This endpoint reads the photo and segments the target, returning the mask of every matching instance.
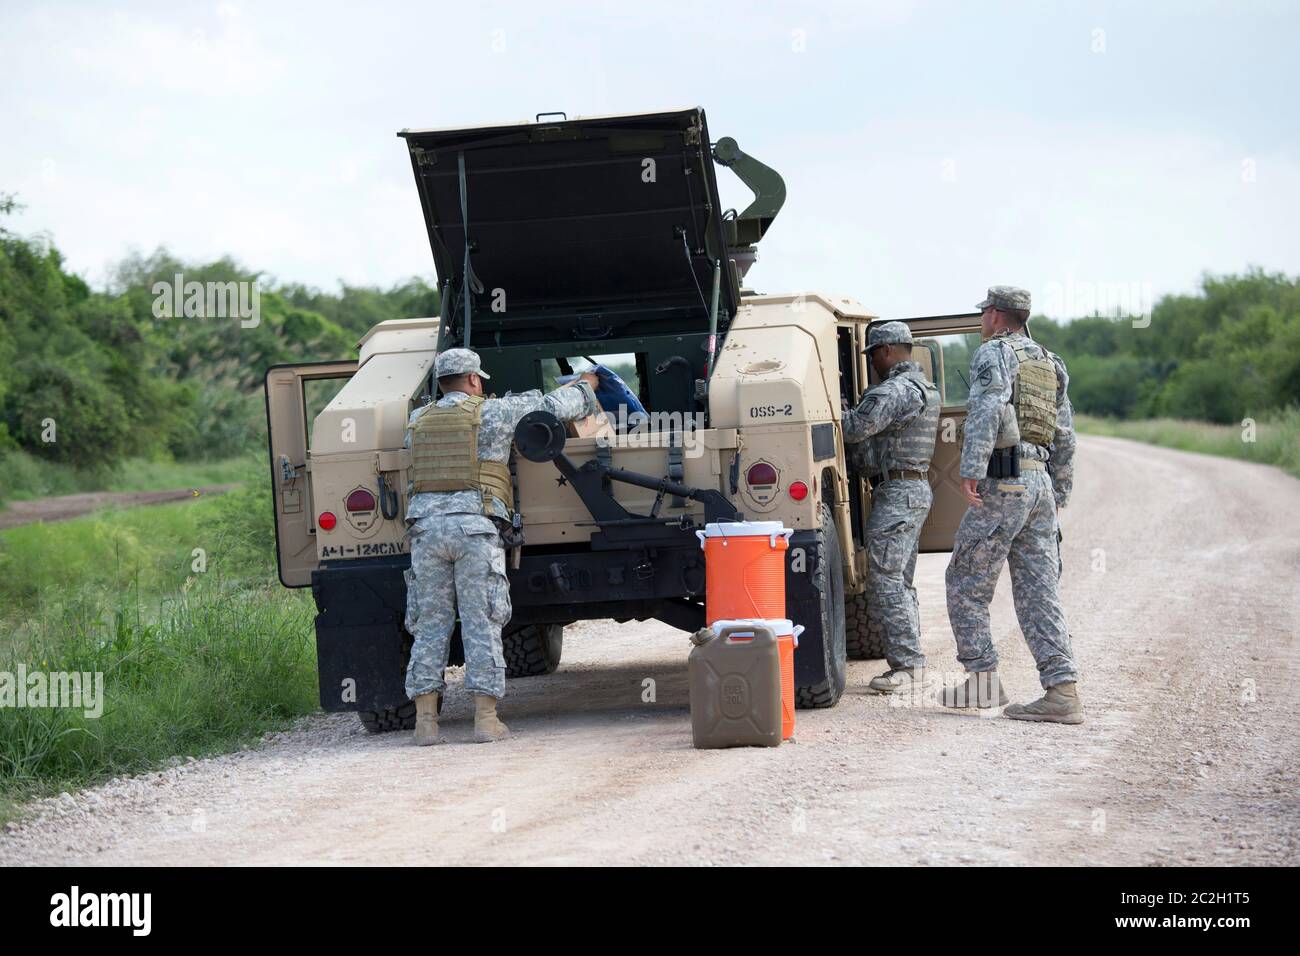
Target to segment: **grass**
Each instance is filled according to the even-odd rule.
[[[1240,425],[1221,425],[1204,422],[1162,418],[1124,421],[1080,415],[1075,419],[1079,432],[1126,438],[1177,449],[1245,460],[1279,467],[1296,477],[1300,477],[1300,409],[1292,408],[1261,419],[1257,422],[1253,442],[1245,440],[1245,431]]]
[[[31,671],[103,674],[103,714],[88,717],[81,708],[0,708],[0,816],[14,813],[20,801],[155,767],[171,755],[200,755],[232,749],[317,708],[316,668],[309,602],[296,593],[212,581],[161,603],[153,614],[130,601],[83,603],[45,616],[20,649],[0,654],[0,670],[16,675],[20,663]]]
[[[20,663],[30,672],[103,673],[105,689],[103,714],[87,718],[80,709],[0,707],[0,822],[21,812],[22,801],[157,767],[169,757],[230,751],[317,708],[317,681],[310,595],[281,588],[275,580],[269,489],[259,481],[218,497],[183,503],[107,512],[56,524],[26,526],[0,532],[0,673],[16,674]],[[194,548],[203,548],[207,569],[196,571]]]
[[[242,570],[223,558],[221,516],[227,513],[218,497],[138,508],[106,510],[65,522],[23,525],[0,533],[0,618],[39,613],[44,604],[66,605],[70,598],[95,602],[101,598],[131,593],[148,600],[177,592],[189,576],[210,571],[227,571],[233,576]],[[195,571],[198,558],[206,562],[207,571]]]
[[[6,476],[0,495],[0,505],[9,500],[25,500],[92,491],[152,491],[240,482],[264,478],[266,461],[261,456],[245,455],[211,461],[183,462],[130,459],[111,469],[77,469],[67,465],[44,461],[20,450],[0,451],[0,473]]]

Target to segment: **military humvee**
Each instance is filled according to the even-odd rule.
[[[403,694],[404,669],[411,642],[404,618],[409,554],[403,521],[410,459],[402,445],[409,412],[434,396],[433,359],[439,349],[468,344],[480,354],[495,394],[548,387],[584,359],[621,367],[647,414],[572,435],[546,414],[530,416],[516,432],[516,496],[524,542],[509,555],[513,617],[503,633],[509,677],[550,673],[560,662],[564,626],[581,619],[659,620],[688,632],[704,625],[704,557],[695,533],[707,520],[778,520],[794,530],[787,561],[788,617],[805,627],[796,656],[797,702],[802,707],[833,707],[845,687],[846,657],[879,658],[883,647],[863,596],[870,489],[847,456],[840,425],[842,404],[854,402],[869,383],[870,366],[862,352],[874,314],[850,299],[813,293],[767,295],[741,288],[747,271],[786,196],[782,178],[725,138],[712,144],[703,110],[573,119],[550,113],[516,125],[404,131],[442,295],[440,316],[383,322],[360,339],[358,360],[278,366],[267,371],[265,386],[280,580],[286,587],[313,587],[322,703],[326,711],[356,710],[370,731],[413,726],[414,705]],[[922,551],[948,551],[961,514],[955,426],[965,413],[967,359],[979,340],[977,313],[907,320],[919,337],[915,355],[940,387],[944,405],[934,468],[935,504],[921,539]],[[756,196],[740,213],[720,208],[714,164],[731,168]],[[464,653],[453,635],[452,663]]]

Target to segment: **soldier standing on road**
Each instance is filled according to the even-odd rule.
[[[941,691],[939,702],[948,707],[997,707],[1008,703],[996,674],[998,658],[991,639],[989,607],[1003,564],[1009,562],[1014,602],[1021,630],[1035,659],[1045,696],[1029,704],[1008,706],[1003,715],[1016,719],[1076,724],[1084,721],[1077,689],[1077,670],[1058,590],[1060,560],[1057,509],[1065,506],[1071,491],[1075,439],[1065,363],[1026,335],[1031,298],[1027,290],[995,285],[980,304],[984,342],[972,357],[970,391],[960,469],[963,491],[971,506],[960,523],[946,577],[947,603],[960,661],[969,675],[963,684]]]
[[[484,374],[477,353],[459,347],[438,354],[435,370],[443,397],[414,411],[408,424],[407,444],[412,454],[411,496],[406,518],[411,539],[412,586],[408,587],[408,620],[413,621],[414,642],[406,675],[406,694],[416,702],[415,742],[420,745],[439,743],[437,717],[439,697],[446,685],[443,676],[458,610],[466,661],[465,686],[475,699],[474,739],[480,743],[503,739],[509,731],[495,710],[505,691],[505,661],[500,633],[512,614],[501,531],[510,525],[513,491],[508,462],[516,425],[525,414],[543,408],[563,421],[580,419],[600,409],[589,385],[581,381],[544,395],[537,391],[501,398],[485,398]]]
[[[911,360],[913,341],[909,328],[900,321],[870,326],[866,351],[880,381],[865,393],[856,409],[845,412],[843,426],[845,443],[865,443],[863,458],[872,488],[872,508],[865,530],[868,552],[867,588],[869,612],[877,617],[884,633],[888,671],[870,680],[869,689],[880,694],[919,690],[926,686],[925,659],[919,644],[920,628],[919,607],[913,581],[921,529],[930,510],[933,498],[927,474],[934,451],[940,411],[940,396],[918,363]]]

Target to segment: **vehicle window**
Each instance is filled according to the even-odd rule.
[[[308,448],[312,447],[311,436],[316,418],[349,381],[350,377],[315,379],[307,378],[303,380],[303,394],[305,413],[305,423],[308,434]]]
[[[596,365],[604,365],[620,377],[626,384],[631,392],[644,400],[637,368],[637,356],[631,353],[600,355],[583,355],[566,357],[567,367],[575,373],[580,373]],[[559,378],[565,374],[559,358],[548,358],[539,361],[543,392],[548,392],[559,386]]]
[[[918,345],[923,344],[933,352],[937,349],[941,354],[942,372],[937,376],[943,405],[966,405],[969,395],[969,370],[971,357],[981,344],[981,335],[977,332],[951,334],[916,340]]]

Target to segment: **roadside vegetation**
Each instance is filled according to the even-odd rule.
[[[175,756],[196,756],[233,749],[317,709],[316,668],[310,594],[281,588],[275,578],[270,503],[262,485],[251,484],[219,497],[178,504],[114,511],[50,525],[31,525],[0,532],[0,672],[103,673],[103,712],[95,718],[71,709],[0,707],[0,822],[15,813],[21,801],[152,768]],[[196,565],[198,547],[207,565]]]

